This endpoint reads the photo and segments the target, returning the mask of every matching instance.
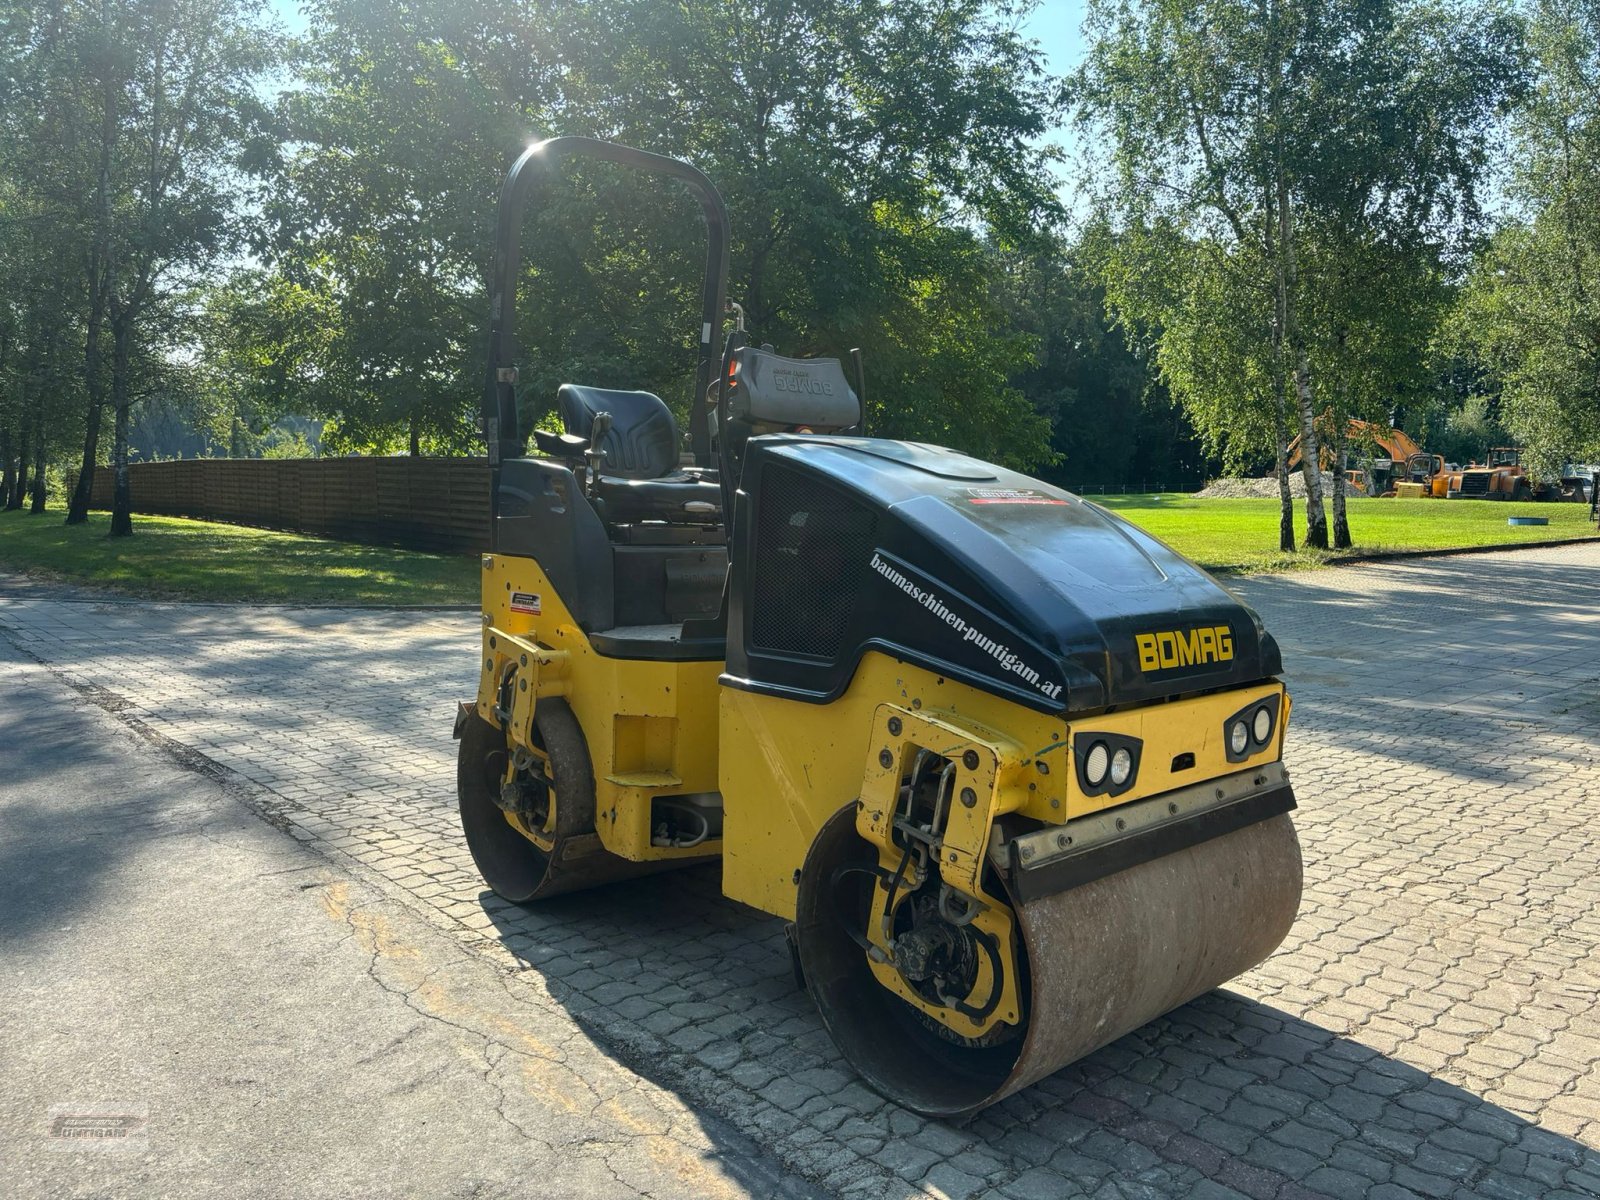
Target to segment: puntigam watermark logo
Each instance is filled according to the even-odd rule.
[[[1179,630],[1135,634],[1141,672],[1147,673],[1187,666],[1231,661],[1235,657],[1231,629],[1227,624]]]
[[[1038,690],[1044,696],[1053,700],[1060,698],[1064,684],[1050,680],[1007,645],[987,635],[948,605],[933,591],[919,586],[885,560],[880,551],[874,551],[870,564],[873,570],[961,636],[963,642],[975,645],[993,658],[1002,670],[1015,675]]]
[[[47,1111],[46,1136],[57,1149],[125,1152],[141,1152],[149,1148],[148,1130],[149,1112],[148,1105],[108,1102],[77,1104],[56,1104]]]

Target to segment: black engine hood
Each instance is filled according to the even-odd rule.
[[[729,633],[729,682],[824,698],[842,691],[863,651],[874,647],[1049,711],[1072,713],[1257,682],[1282,671],[1279,650],[1252,610],[1198,566],[1110,511],[1033,478],[938,447],[876,439],[787,436],[752,440],[739,499],[739,533]],[[817,481],[842,509],[817,500],[817,513],[788,519],[838,527],[837,552],[848,560],[828,572],[831,582],[851,591],[830,670],[795,645],[763,647],[748,585],[784,529],[759,512],[767,495],[804,495],[803,476]]]

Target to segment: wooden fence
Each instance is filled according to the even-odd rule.
[[[396,546],[439,553],[475,553],[487,547],[490,501],[486,459],[385,457],[280,460],[202,459],[131,464],[129,468],[131,509],[135,513],[173,515],[313,534],[369,544]],[[113,474],[104,466],[95,471],[91,507],[110,509]]]

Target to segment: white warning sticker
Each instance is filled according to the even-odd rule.
[[[541,598],[538,593],[518,592],[513,592],[510,599],[510,606],[511,611],[535,616],[542,615]]]

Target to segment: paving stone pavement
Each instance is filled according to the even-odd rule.
[[[780,923],[720,898],[714,868],[660,876],[519,910],[484,891],[459,835],[453,804],[452,705],[475,687],[476,614],[186,606],[0,597],[0,634],[108,708],[253,783],[258,811],[291,835],[364,871],[602,1038],[627,1065],[752,1135],[782,1162],[841,1195],[1044,1200],[1070,1196],[1231,1198],[1600,1197],[1600,546],[1590,545],[1350,567],[1236,582],[1282,644],[1295,710],[1286,759],[1298,790],[1307,879],[1301,916],[1282,950],[1257,969],[959,1126],[923,1120],[877,1098],[840,1061],[807,998],[793,988]]]

